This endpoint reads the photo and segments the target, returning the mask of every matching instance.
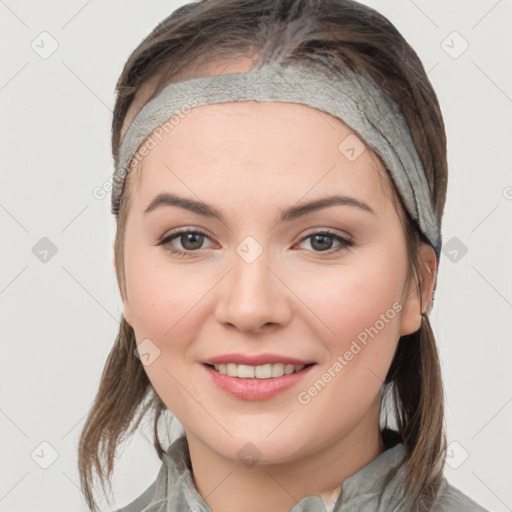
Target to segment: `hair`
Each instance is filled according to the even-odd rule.
[[[152,97],[170,82],[180,80],[193,69],[200,76],[205,64],[215,61],[220,63],[258,53],[260,59],[270,61],[277,58],[306,65],[319,62],[342,70],[345,66],[356,72],[366,72],[398,103],[406,119],[425,171],[433,206],[440,224],[446,198],[447,174],[446,134],[438,100],[419,57],[389,20],[374,10],[351,0],[204,0],[182,6],[156,26],[130,55],[118,80],[112,126],[112,154],[116,161],[121,140],[121,130],[129,109],[142,87],[154,83]],[[427,313],[422,313],[421,328],[412,334],[401,336],[383,387],[381,405],[384,410],[384,399],[391,397],[396,424],[395,439],[403,443],[406,453],[405,490],[417,508],[429,510],[435,501],[442,482],[446,447],[443,388],[437,346]],[[163,458],[164,449],[158,435],[158,421],[167,408],[153,388],[139,359],[133,356],[137,341],[133,330],[122,315],[119,331],[104,368],[98,391],[79,439],[78,464],[82,491],[91,510],[98,510],[93,493],[93,475],[97,473],[104,491],[106,481],[110,488],[117,448],[123,440],[133,434],[148,411],[153,413],[153,443],[159,459]],[[419,250],[422,244],[428,242],[413,219],[405,213],[404,204],[395,192],[394,200],[406,237],[410,277],[414,273],[421,304],[422,290]],[[117,279],[122,298],[126,295],[124,269],[123,240],[130,198],[128,174],[119,209],[116,213],[117,228],[114,245]],[[437,280],[437,271],[434,277],[434,291]]]

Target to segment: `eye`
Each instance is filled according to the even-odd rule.
[[[308,240],[313,248],[316,249],[312,252],[326,252],[331,253],[343,250],[354,245],[354,242],[348,238],[340,235],[336,232],[329,230],[322,230],[324,231],[315,232],[306,236],[301,239],[301,243]],[[333,239],[339,243],[338,247],[332,249]]]
[[[159,246],[164,246],[165,250],[173,254],[185,257],[190,257],[201,250],[205,239],[210,239],[207,233],[199,229],[189,230],[191,229],[184,229],[173,232],[161,238],[157,244]],[[314,232],[302,238],[300,242],[310,241],[311,247],[313,247],[313,252],[322,253],[333,253],[341,251],[354,245],[354,242],[348,238],[342,236],[336,232],[327,229],[318,232]],[[178,239],[182,248],[176,248],[170,243]],[[338,242],[338,246],[332,249],[333,241]]]
[[[160,246],[164,246],[165,249],[172,254],[176,254],[185,257],[192,256],[194,252],[198,252],[200,250],[205,238],[209,239],[208,235],[203,231],[198,229],[193,230],[186,229],[182,230],[176,231],[160,239],[157,245]],[[171,242],[178,239],[183,249],[176,248],[171,245]]]

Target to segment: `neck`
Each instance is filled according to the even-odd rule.
[[[381,437],[378,422],[366,425],[357,424],[352,431],[310,455],[286,463],[246,466],[220,456],[192,435],[187,433],[195,487],[202,497],[214,512],[266,512],[270,510],[277,512],[287,512],[303,498],[313,495],[321,495],[325,502],[332,496],[333,490],[340,487],[345,480],[385,451],[385,446]]]

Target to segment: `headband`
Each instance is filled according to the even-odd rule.
[[[273,101],[303,104],[322,111],[336,117],[351,128],[383,161],[408,212],[435,251],[438,264],[442,242],[439,223],[431,202],[429,188],[422,164],[413,141],[406,121],[397,103],[366,74],[356,73],[347,68],[341,75],[325,68],[319,69],[289,64],[266,63],[253,67],[250,71],[195,78],[168,84],[140,110],[129,127],[122,141],[116,160],[112,189],[112,213],[118,214],[126,174],[137,164],[137,159],[147,154],[157,143],[149,136],[163,124],[166,132],[175,126],[169,120],[176,120],[192,107],[218,103],[238,101]]]

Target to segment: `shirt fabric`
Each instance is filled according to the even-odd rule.
[[[404,478],[405,466],[398,467],[406,452],[403,444],[399,443],[389,448],[342,483],[325,502],[320,495],[313,495],[304,498],[291,508],[289,512],[421,512],[411,508],[399,495],[398,488]],[[192,477],[189,451],[186,436],[183,435],[172,443],[163,456],[162,465],[156,479],[144,493],[131,503],[115,512],[213,512],[195,488]],[[440,492],[431,512],[488,512],[459,490],[449,484],[443,476]]]

